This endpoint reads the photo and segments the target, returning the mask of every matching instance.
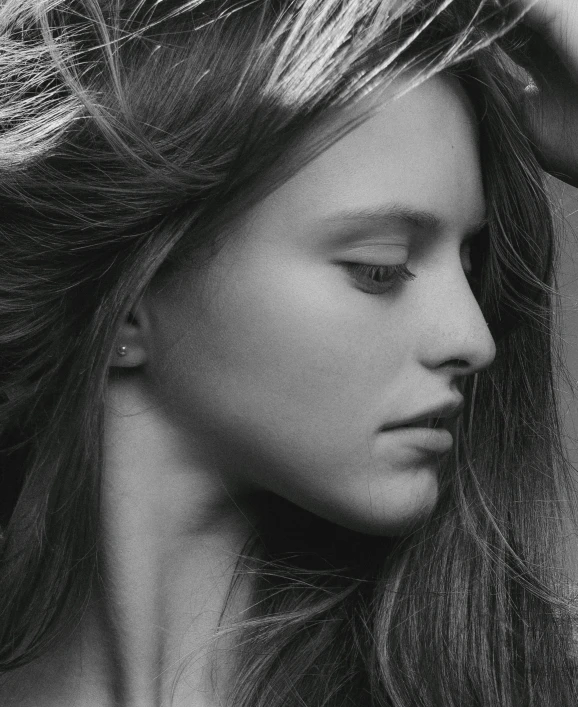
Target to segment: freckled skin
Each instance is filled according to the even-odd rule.
[[[267,489],[337,523],[370,533],[392,534],[433,507],[437,497],[437,461],[415,441],[402,441],[380,429],[457,397],[460,378],[489,366],[495,354],[495,346],[464,273],[464,236],[484,216],[485,206],[475,127],[467,100],[455,80],[437,77],[383,107],[369,119],[324,152],[238,220],[225,247],[204,270],[184,273],[169,285],[150,289],[144,300],[154,338],[147,366],[167,420],[186,435],[197,459],[234,494]],[[343,224],[339,213],[386,209],[392,204],[436,214],[441,227],[419,230],[393,218],[380,228]],[[398,282],[382,293],[372,294],[342,265],[343,261],[377,265],[405,265],[416,277]]]

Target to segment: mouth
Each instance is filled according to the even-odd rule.
[[[437,418],[432,417],[403,424],[389,429],[417,428],[424,428],[431,429],[442,428],[447,429],[448,418],[445,420],[441,418],[437,417]]]
[[[408,416],[397,421],[382,427],[381,431],[409,429],[449,430],[453,428],[457,419],[463,410],[464,406],[463,398],[459,397],[451,400],[437,406],[433,406],[423,412]]]
[[[387,448],[391,450],[391,444],[397,450],[396,454],[400,454],[399,450],[405,450],[404,454],[408,454],[415,462],[416,454],[421,462],[424,457],[439,457],[449,452],[454,445],[454,435],[446,425],[440,424],[436,426],[437,418],[428,418],[423,420],[404,424],[382,430],[381,439]]]

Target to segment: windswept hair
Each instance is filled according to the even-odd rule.
[[[150,281],[194,261],[200,247],[216,243],[225,222],[299,168],[284,157],[328,113],[403,75],[407,89],[441,72],[453,73],[467,90],[478,117],[489,226],[474,255],[478,300],[498,344],[497,363],[469,381],[455,457],[441,470],[439,502],[429,518],[400,538],[370,538],[332,525],[279,499],[270,499],[252,548],[239,562],[239,574],[255,579],[253,613],[238,630],[239,661],[229,700],[236,707],[441,707],[574,707],[578,702],[571,605],[566,594],[562,552],[563,500],[571,496],[556,410],[552,304],[555,240],[547,194],[519,114],[520,86],[511,70],[509,30],[517,18],[495,0],[156,0],[4,0],[0,5],[0,517],[0,671],[28,664],[64,637],[79,621],[97,577],[104,403],[109,360],[119,322]],[[311,147],[307,160],[328,145]]]

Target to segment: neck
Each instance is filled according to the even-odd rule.
[[[208,468],[196,455],[177,428],[128,381],[112,384],[106,426],[104,475],[102,491],[102,588],[94,609],[99,629],[88,631],[92,650],[108,653],[106,676],[102,676],[112,703],[130,707],[154,707],[180,701],[204,707],[218,703],[219,685],[226,681],[227,641],[213,641],[223,613],[238,556],[252,532],[251,521],[227,490],[215,469]],[[238,616],[246,606],[246,593],[227,606],[230,620]],[[218,650],[217,673],[211,670]]]

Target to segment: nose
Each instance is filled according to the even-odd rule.
[[[443,369],[455,375],[465,376],[475,373],[489,366],[494,360],[496,353],[495,343],[478,303],[471,289],[461,265],[456,271],[441,274],[425,288],[422,312],[424,316],[419,346],[422,363],[432,369]]]

